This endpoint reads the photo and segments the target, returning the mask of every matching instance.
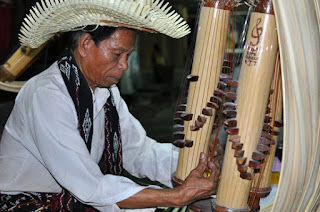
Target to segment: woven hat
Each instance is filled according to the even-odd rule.
[[[41,2],[36,4],[25,18],[19,34],[19,40],[23,46],[28,46],[32,48],[36,48],[43,44],[59,32],[65,32],[83,28],[88,25],[107,26],[124,26],[152,32],[159,32],[174,38],[180,38],[190,33],[190,29],[188,25],[178,13],[171,9],[168,3],[164,4],[164,0],[80,0],[41,0]]]

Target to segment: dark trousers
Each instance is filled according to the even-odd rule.
[[[87,205],[80,202],[75,198],[67,191],[63,189],[60,194],[54,194],[33,192],[23,193],[15,195],[0,194],[0,212],[33,212],[37,211],[46,212],[52,211],[63,212],[94,212],[98,211],[91,206]]]

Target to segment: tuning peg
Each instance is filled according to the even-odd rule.
[[[232,66],[232,65],[231,61],[225,59],[223,62],[223,67],[226,67],[231,68]]]
[[[263,131],[268,132],[270,132],[272,128],[271,126],[265,123],[263,123]]]
[[[225,96],[225,92],[220,89],[218,89],[214,91],[214,96],[221,97],[221,96]]]
[[[177,111],[175,114],[176,117],[181,118],[181,115],[186,111]]]
[[[175,140],[174,142],[173,140],[173,145],[177,147],[182,148],[186,145],[185,144],[183,140]]]
[[[227,81],[227,85],[233,88],[238,88],[238,81],[234,81],[230,80],[231,81]]]
[[[178,106],[178,110],[181,111],[186,111],[186,109],[187,105],[185,104],[181,104]]]
[[[259,144],[270,145],[272,144],[272,140],[268,139],[264,137],[260,137],[259,142]]]
[[[204,123],[197,120],[195,122],[195,126],[199,128],[202,128],[204,125]]]
[[[275,121],[274,122],[274,126],[277,127],[283,127],[283,121],[281,120],[277,120]]]
[[[188,121],[192,120],[193,114],[191,113],[184,112],[180,115],[180,119],[181,118],[186,121]]]
[[[224,109],[229,110],[235,110],[237,108],[237,104],[232,102],[225,102],[223,105]]]
[[[198,81],[199,76],[191,74],[190,73],[187,77],[187,81],[188,80],[192,82]]]
[[[250,160],[248,166],[256,170],[261,169],[261,165],[260,162],[259,162],[255,160]]]
[[[218,84],[218,88],[223,89],[227,86],[227,83],[223,82],[224,81],[219,81]]]
[[[199,115],[197,119],[199,121],[203,123],[205,123],[207,119],[206,117],[202,116]]]
[[[214,108],[214,109],[218,109],[219,107],[216,103],[210,102],[208,102],[207,105],[207,107]]]
[[[226,119],[224,122],[225,125],[229,127],[236,127],[237,125],[237,120],[234,118],[229,118],[231,119]]]
[[[220,80],[224,81],[225,82],[233,79],[232,78],[230,75],[222,73],[221,75],[220,73]]]
[[[270,147],[267,146],[263,144],[258,144],[257,146],[257,150],[261,152],[269,152],[270,151]]]
[[[236,110],[224,110],[223,113],[224,114],[228,117],[231,118],[236,118],[237,112]]]
[[[238,135],[239,131],[239,129],[235,127],[227,127],[225,131],[227,132],[225,133],[228,133],[230,135]]]
[[[202,110],[202,114],[208,116],[212,116],[213,114],[213,113],[212,109],[205,108]]]
[[[247,173],[240,173],[240,177],[243,179],[247,180],[251,180],[252,178],[252,177],[251,173],[245,172]]]
[[[177,132],[173,132],[173,136],[174,140],[181,140],[182,139],[183,140],[185,136],[185,134],[184,133],[180,131],[175,131]]]
[[[198,131],[200,128],[196,126],[192,125],[190,127],[191,132],[192,131]]]
[[[238,165],[237,170],[241,173],[246,173],[248,168],[248,166],[246,165]]]
[[[264,131],[262,131],[261,136],[262,137],[264,137],[270,140],[272,139],[272,135],[271,135],[268,133]]]
[[[232,142],[238,142],[236,143],[240,142],[240,138],[242,138],[238,135],[229,135],[229,141]]]
[[[271,135],[278,136],[280,135],[280,130],[276,129],[272,130],[271,131]]]
[[[239,157],[241,158],[236,158],[236,164],[239,165],[244,165],[246,162],[247,158],[245,157]]]
[[[267,115],[266,115],[264,119],[265,124],[266,123],[270,123],[272,119],[272,117],[271,117]]]
[[[185,140],[185,146],[188,147],[192,147],[193,145],[193,141],[189,140]]]
[[[234,155],[234,157],[239,158],[243,157],[244,155],[244,150],[235,150]]]
[[[184,120],[180,118],[174,118],[174,120],[173,120],[175,124],[178,124],[183,125],[184,124]]]
[[[226,74],[231,72],[232,71],[231,67],[226,66],[222,66],[222,73],[225,73]]]
[[[175,124],[173,127],[173,130],[176,131],[184,131],[184,125],[179,124]]]
[[[226,97],[234,101],[236,100],[237,96],[237,94],[233,92],[226,92],[225,95]]]
[[[214,96],[212,97],[210,97],[210,102],[216,103],[216,104],[220,105],[222,103],[222,99],[220,97]]]
[[[237,142],[233,142],[232,145],[232,149],[239,150],[241,150],[243,146],[243,143]]]
[[[252,159],[257,160],[255,161],[260,161],[264,159],[265,158],[265,154],[262,153],[258,151],[254,151],[252,154]]]

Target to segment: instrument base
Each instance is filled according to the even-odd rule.
[[[250,208],[248,205],[246,208],[240,209],[229,208],[218,204],[215,200],[216,199],[213,199],[212,204],[212,211],[217,212],[250,212]]]

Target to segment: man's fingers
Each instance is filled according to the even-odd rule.
[[[220,175],[220,164],[215,160],[216,161],[212,161],[208,162],[208,166],[211,171],[210,174],[209,179],[212,180],[218,179],[218,178]]]
[[[200,156],[199,164],[195,169],[201,173],[203,173],[205,170],[207,166],[207,159],[206,155],[202,152],[201,151]]]

